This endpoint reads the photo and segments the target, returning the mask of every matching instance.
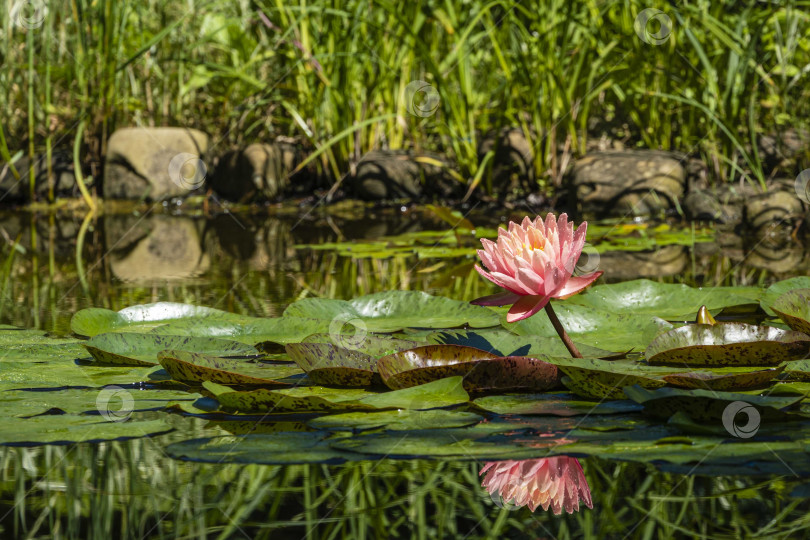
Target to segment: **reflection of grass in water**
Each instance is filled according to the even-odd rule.
[[[633,464],[610,463],[590,458],[582,462],[593,495],[594,509],[556,518],[550,512],[500,509],[480,486],[479,465],[474,462],[414,461],[366,461],[339,466],[311,465],[278,466],[201,464],[167,459],[159,449],[171,435],[157,439],[92,446],[0,449],[0,527],[12,536],[79,538],[106,537],[115,529],[117,538],[171,537],[268,538],[388,538],[397,534],[405,538],[482,538],[544,536],[563,538],[622,538],[716,537],[719,533],[759,535],[802,534],[810,525],[799,499],[784,498],[794,482],[775,483],[748,478],[685,478]],[[183,438],[202,433],[197,421]]]

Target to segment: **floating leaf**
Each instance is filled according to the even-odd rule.
[[[405,388],[445,377],[459,375],[464,377],[464,388],[469,391],[526,389],[533,390],[545,390],[558,386],[559,376],[556,368],[540,359],[529,357],[501,357],[474,348],[455,345],[430,345],[416,348],[386,356],[378,360],[378,368],[385,384],[394,389]]]
[[[342,430],[365,430],[379,428],[395,431],[429,429],[442,429],[469,426],[477,423],[484,418],[474,413],[460,411],[434,410],[415,410],[399,409],[401,410],[370,412],[354,412],[323,416],[312,420],[307,424],[311,427],[319,429]]]
[[[592,287],[583,293],[570,298],[567,302],[581,305],[616,313],[654,315],[667,320],[678,321],[693,320],[698,309],[704,304],[711,312],[717,313],[726,307],[757,303],[751,298],[757,296],[761,290],[754,288],[726,287],[695,288],[682,284],[661,283],[645,279],[639,279],[615,284],[599,285]],[[746,296],[739,295],[746,291]]]
[[[764,387],[784,370],[785,366],[761,370],[749,370],[741,368],[729,368],[719,371],[697,371],[668,375],[662,377],[668,384],[686,388],[702,388],[721,391],[736,390],[741,390]]]
[[[634,402],[626,400],[618,401],[585,401],[579,400],[571,394],[508,394],[482,397],[474,400],[472,404],[481,409],[498,414],[535,415],[550,415],[566,417],[580,415],[590,415],[627,413],[640,411],[642,407]]]
[[[141,411],[162,409],[174,400],[194,401],[200,394],[185,392],[181,390],[126,388],[115,386],[102,388],[85,389],[27,390],[0,390],[0,417],[6,418],[15,417],[31,417],[47,413],[83,414],[88,413],[95,415],[108,411],[114,415],[124,416],[128,413]]]
[[[806,359],[786,363],[784,371],[788,378],[803,381],[810,381],[810,360]]]
[[[0,444],[50,444],[106,441],[111,440],[121,440],[155,435],[170,431],[171,427],[162,420],[130,420],[123,422],[106,421],[102,416],[55,414],[57,415],[44,415],[31,418],[4,418],[2,431],[0,431]]]
[[[276,385],[287,386],[292,383],[275,380],[300,373],[300,369],[290,366],[275,366],[258,364],[244,360],[235,360],[176,350],[165,350],[158,355],[159,362],[174,379],[179,381],[196,382],[212,381],[223,384],[244,385]]]
[[[810,335],[810,289],[795,289],[787,292],[776,299],[771,306],[772,311],[778,315],[791,329]]]
[[[259,353],[254,347],[239,342],[215,338],[180,336],[168,336],[153,334],[115,333],[107,333],[94,336],[83,345],[99,363],[139,366],[153,366],[158,364],[157,357],[159,352],[169,349],[181,350],[213,356],[255,356]]]
[[[489,329],[473,330],[444,330],[430,333],[425,336],[429,344],[439,344],[458,345],[475,348],[501,356],[534,356],[538,355],[563,356],[570,354],[568,350],[556,334],[551,336],[517,335],[502,327]],[[599,357],[612,354],[613,352],[579,343],[575,343],[584,356]]]
[[[203,324],[206,320],[231,320],[238,319],[238,315],[211,308],[171,302],[160,302],[149,304],[132,306],[116,312],[108,309],[100,308],[89,308],[81,310],[74,315],[71,320],[71,330],[78,335],[91,337],[103,333],[135,327],[141,331],[147,331],[161,326],[170,321],[190,318]]]
[[[739,366],[776,365],[784,361],[802,358],[810,351],[810,338],[802,333],[787,331],[772,327],[764,327],[740,323],[721,323],[714,325],[694,324],[674,329],[659,336],[648,346],[645,354],[649,364],[671,364],[689,366]]]
[[[293,303],[283,312],[283,317],[305,317],[330,321],[330,324],[349,324],[357,326],[363,331],[378,332],[394,332],[408,327],[425,328],[447,328],[465,325],[476,328],[495,326],[500,322],[497,314],[490,309],[447,298],[435,296],[419,291],[387,291],[357,298],[350,301],[318,298],[306,298]]]
[[[782,410],[794,405],[804,398],[800,395],[774,396],[770,395],[761,396],[742,393],[716,392],[711,390],[668,388],[661,388],[653,391],[636,386],[625,388],[625,394],[632,400],[645,406],[645,411],[656,417],[667,419],[679,411],[684,413],[696,420],[709,421],[721,421],[724,412],[730,403],[739,401],[753,405],[757,410],[763,419],[780,419],[785,417]]]
[[[565,385],[577,394],[581,396],[593,399],[626,399],[621,388],[637,384],[646,388],[659,388],[665,386],[666,382],[662,379],[663,375],[678,373],[678,369],[663,367],[655,367],[631,360],[616,360],[612,361],[589,358],[548,357],[547,361],[555,365],[571,379]]]
[[[455,405],[468,402],[469,397],[462,387],[460,377],[452,377],[410,388],[391,392],[374,392],[355,388],[297,387],[276,390],[260,389],[249,391],[236,391],[214,383],[207,382],[202,385],[211,391],[224,408],[244,412],[316,412],[342,410],[371,410],[392,408],[415,409],[422,410]]]
[[[286,344],[286,350],[290,358],[307,373],[310,379],[317,384],[348,386],[359,386],[382,385],[382,381],[377,370],[377,359],[394,352],[418,346],[418,342],[371,335],[366,335],[356,343],[349,337],[338,335],[336,339],[328,334],[317,334],[306,338],[302,343]]]
[[[776,282],[763,292],[760,302],[762,308],[770,315],[776,315],[770,306],[782,295],[792,290],[799,289],[810,289],[810,276],[800,276]]]
[[[632,348],[644,348],[660,333],[674,327],[671,323],[650,315],[625,314],[600,310],[585,306],[570,304],[566,302],[555,303],[555,311],[563,326],[574,341],[580,343],[608,351],[626,351]],[[502,323],[505,328],[523,337],[531,337],[540,336],[557,337],[557,333],[545,313],[540,313],[515,323]]]

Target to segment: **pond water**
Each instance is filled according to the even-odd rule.
[[[593,507],[568,515],[515,507],[482,489],[479,472],[483,464],[474,451],[448,457],[427,454],[408,460],[391,450],[359,461],[279,464],[264,465],[262,450],[209,454],[206,463],[176,459],[168,446],[191,440],[252,432],[288,431],[299,434],[315,414],[266,416],[258,429],[254,420],[216,419],[153,411],[136,413],[138,420],[162,419],[172,430],[147,437],[96,443],[0,446],[0,537],[55,538],[367,538],[663,538],[674,537],[807,536],[809,490],[803,479],[810,467],[794,464],[774,435],[773,450],[751,458],[752,467],[728,466],[710,459],[665,466],[595,454],[580,459],[592,493]],[[10,213],[0,216],[0,233],[5,240],[0,267],[0,323],[67,336],[72,315],[85,307],[116,309],[158,301],[196,304],[254,317],[278,317],[291,302],[307,297],[352,298],[385,290],[416,290],[466,301],[496,291],[473,270],[478,240],[470,232],[454,233],[432,212],[415,209],[332,208],[328,213],[289,210],[276,215],[225,214],[214,216],[180,214],[161,208],[91,219]],[[584,267],[603,270],[607,284],[637,279],[701,286],[767,286],[779,280],[808,274],[810,260],[803,242],[778,231],[766,237],[744,238],[706,226],[631,222],[590,224]],[[495,228],[516,214],[471,213],[478,235],[493,236]],[[609,425],[592,429],[608,433],[620,428]],[[522,418],[537,431],[543,422]],[[302,440],[300,453],[316,452]],[[553,429],[577,427],[563,423]]]

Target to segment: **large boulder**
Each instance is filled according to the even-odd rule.
[[[116,130],[108,141],[105,163],[103,190],[103,197],[113,199],[146,199],[157,200],[184,196],[203,187],[208,169],[205,163],[210,138],[197,129],[165,127],[136,127]]]
[[[349,179],[349,187],[355,196],[365,200],[408,199],[417,200],[423,196],[437,196],[444,197],[456,194],[461,183],[454,179],[450,172],[455,166],[445,158],[436,154],[420,153],[392,150],[376,150],[368,153],[362,157],[356,166],[355,174]]]
[[[219,195],[228,200],[243,202],[260,200],[273,202],[290,190],[293,172],[296,166],[301,160],[297,148],[288,144],[278,144],[253,143],[245,148],[226,153],[218,163],[216,173],[211,180],[211,187]]]
[[[582,158],[574,164],[570,178],[570,187],[580,211],[600,217],[615,216],[637,216],[656,215],[676,210],[685,191],[686,175],[682,157],[672,153],[646,150],[593,153]]]

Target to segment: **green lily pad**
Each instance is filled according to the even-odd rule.
[[[120,418],[134,412],[162,409],[172,401],[181,400],[190,402],[198,398],[199,394],[170,389],[153,389],[125,388],[113,385],[102,388],[82,389],[75,388],[52,390],[6,390],[0,382],[0,417],[6,418],[15,417],[32,417],[43,414],[107,414],[111,417]]]
[[[683,412],[693,419],[703,421],[717,421],[722,419],[724,411],[732,402],[743,402],[754,406],[763,420],[772,419],[781,419],[785,417],[782,411],[798,403],[804,398],[800,395],[772,396],[773,395],[761,396],[743,393],[721,392],[710,390],[670,388],[662,388],[655,390],[649,390],[636,386],[624,388],[625,394],[632,400],[643,405],[646,412],[658,418],[668,419],[677,412]]]
[[[427,429],[442,429],[469,426],[482,421],[483,417],[474,413],[459,411],[449,411],[440,409],[423,411],[417,410],[400,409],[391,411],[367,412],[352,412],[318,417],[307,424],[312,428],[342,431],[353,430],[365,430],[379,428],[394,431],[401,431]]]
[[[255,434],[239,436],[223,436],[182,441],[168,445],[165,450],[168,455],[177,459],[216,463],[296,464],[311,463],[339,464],[353,460],[364,459],[363,455],[341,451],[330,446],[330,441],[346,436],[321,432],[292,432],[290,433]]]
[[[520,415],[550,415],[567,417],[581,415],[620,414],[640,411],[642,406],[629,400],[613,401],[581,401],[571,394],[507,394],[481,397],[474,400],[472,404],[481,409],[501,415],[511,414]]]
[[[159,362],[173,378],[178,381],[199,383],[209,381],[225,384],[240,385],[271,385],[288,386],[293,383],[276,380],[282,378],[301,373],[300,369],[290,366],[280,366],[262,365],[244,360],[235,360],[176,350],[167,350],[159,353],[158,358]]]
[[[307,338],[301,343],[287,344],[285,348],[290,358],[304,371],[315,384],[346,386],[367,386],[383,384],[377,369],[377,359],[394,352],[418,346],[418,342],[371,335],[366,335],[356,342],[352,341],[352,337],[338,335],[334,338],[328,334],[316,334]]]
[[[223,339],[185,336],[168,336],[153,334],[119,333],[106,333],[97,335],[87,341],[84,345],[96,360],[101,363],[110,364],[140,366],[153,366],[158,364],[157,357],[159,352],[169,349],[181,350],[214,356],[257,356],[258,352],[255,347],[238,342]]]
[[[71,330],[78,335],[90,337],[103,333],[135,327],[142,331],[148,331],[161,326],[170,321],[181,319],[193,319],[201,324],[208,320],[236,320],[240,316],[223,311],[211,308],[171,302],[159,302],[150,304],[132,306],[116,312],[108,309],[100,308],[89,308],[81,310],[74,315],[71,320]]]
[[[378,360],[378,370],[385,384],[394,389],[405,388],[445,377],[459,375],[464,377],[464,388],[468,391],[499,390],[503,391],[520,389],[533,390],[546,390],[559,385],[559,377],[557,369],[543,360],[531,357],[501,357],[474,348],[455,345],[428,345],[388,355]]]
[[[764,327],[740,323],[719,323],[714,325],[694,324],[674,329],[659,336],[648,346],[645,353],[647,360],[650,364],[672,364],[688,366],[761,366],[776,365],[784,361],[799,359],[806,356],[810,350],[810,338],[804,334],[771,327]]]
[[[776,299],[771,305],[771,310],[775,313],[792,329],[806,334],[810,334],[810,289],[796,289],[787,292]]]
[[[627,386],[638,385],[647,388],[659,388],[667,385],[662,376],[678,373],[678,369],[663,367],[654,367],[632,360],[616,360],[610,361],[591,358],[578,358],[550,357],[545,360],[557,366],[570,380],[563,383],[577,395],[592,399],[625,399],[623,388]]]
[[[318,298],[306,298],[293,303],[283,312],[283,317],[305,317],[330,321],[330,325],[340,326],[348,324],[358,327],[358,331],[381,332],[394,332],[408,327],[423,328],[447,328],[465,325],[475,328],[489,327],[498,325],[499,319],[496,313],[485,307],[477,306],[448,298],[433,296],[421,291],[388,291],[356,298],[350,301]]]
[[[430,333],[425,336],[428,344],[437,344],[458,345],[475,348],[501,356],[534,356],[538,355],[559,356],[565,356],[571,354],[556,334],[552,336],[517,335],[501,326],[497,328],[476,330],[443,330]],[[598,357],[614,354],[610,351],[575,342],[583,356]]]
[[[462,387],[460,377],[451,377],[418,386],[391,392],[374,392],[357,388],[297,387],[276,390],[260,389],[249,391],[236,391],[214,383],[207,382],[202,385],[213,394],[223,407],[244,413],[251,412],[312,412],[354,410],[373,410],[395,408],[424,410],[461,404],[468,401],[469,397]]]
[[[784,373],[791,379],[803,381],[810,381],[810,359],[805,359],[786,363]]]
[[[44,415],[31,418],[4,418],[3,428],[0,432],[0,445],[65,444],[72,443],[130,439],[156,435],[170,431],[171,427],[162,420],[130,420],[122,422],[107,421],[102,416],[55,414],[57,415]]]
[[[557,315],[566,331],[575,342],[610,351],[627,351],[633,348],[641,349],[645,347],[660,333],[673,328],[672,324],[652,315],[611,312],[564,302],[555,302],[554,308]],[[506,323],[504,315],[503,327],[523,337],[533,337],[538,336],[557,337],[557,333],[544,311],[533,316],[515,323]]]
[[[693,320],[698,309],[704,304],[714,315],[726,307],[757,303],[751,299],[751,294],[758,294],[761,289],[751,288],[747,296],[740,295],[741,287],[719,287],[695,288],[682,284],[661,283],[645,279],[639,279],[613,284],[597,285],[580,294],[571,297],[567,302],[616,313],[645,314],[657,316],[667,320],[680,321]]]
[[[786,366],[779,366],[775,368],[760,370],[749,370],[741,368],[727,368],[721,371],[698,371],[686,372],[664,376],[663,379],[670,385],[686,388],[699,388],[722,391],[751,389],[764,387],[784,370]]]
[[[761,306],[770,316],[776,315],[771,306],[780,296],[792,290],[799,289],[810,289],[810,276],[799,276],[774,283],[763,292],[760,302]]]

